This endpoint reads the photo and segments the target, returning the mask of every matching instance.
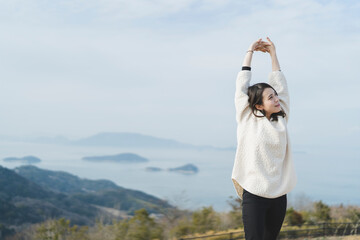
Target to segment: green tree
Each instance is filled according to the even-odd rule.
[[[285,219],[285,221],[288,225],[295,226],[295,225],[300,226],[304,223],[303,217],[302,217],[301,213],[300,213],[296,211],[291,207],[292,208],[287,209]]]
[[[72,227],[70,225],[70,221],[63,218],[62,218],[58,220],[50,220],[43,223],[36,229],[35,238],[35,239],[40,240],[76,240],[74,239],[81,240],[85,240],[89,239],[86,233],[88,229],[87,227],[82,227],[80,228],[76,225]]]
[[[180,238],[178,237],[184,236],[191,233],[192,229],[191,218],[192,213],[187,210],[182,210],[176,207],[172,208],[161,208],[157,209],[161,214],[162,216],[158,223],[162,226],[163,230],[163,235],[165,239],[172,239],[175,237]]]
[[[129,229],[129,221],[127,220],[123,220],[116,223],[115,221],[112,226],[114,230],[113,230],[115,233],[115,239],[117,240],[121,240],[125,238],[127,233]]]
[[[347,217],[351,222],[356,223],[360,223],[360,210],[353,208],[349,208],[347,211]]]
[[[327,221],[331,221],[330,212],[331,211],[329,206],[325,204],[321,201],[317,202],[315,202],[314,205],[315,210],[314,215],[318,222],[319,221],[323,222]]]
[[[178,238],[194,233],[195,230],[194,227],[189,219],[185,218],[181,219],[183,220],[178,221],[176,226],[172,229],[173,235]]]
[[[129,219],[127,224],[123,223],[119,226],[121,226],[121,230],[122,232],[126,232],[125,238],[123,239],[130,240],[144,240],[159,239],[163,239],[163,231],[161,227],[150,217],[148,212],[144,209],[140,209],[140,210],[135,211],[135,215],[130,220]]]
[[[242,212],[242,200],[238,197],[230,197],[230,199],[228,202],[228,203],[231,207],[229,214],[231,221],[230,228],[238,228],[243,227]]]
[[[220,219],[218,215],[211,206],[209,207],[204,207],[200,210],[193,213],[192,218],[193,225],[195,229],[196,232],[200,233],[204,233],[210,230],[218,230],[218,229],[220,225]]]

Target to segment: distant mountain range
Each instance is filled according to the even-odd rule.
[[[70,219],[73,224],[93,224],[97,218],[101,217],[104,221],[110,221],[116,218],[123,218],[134,213],[136,209],[144,208],[151,213],[158,213],[167,208],[173,208],[167,202],[142,192],[123,188],[107,180],[91,180],[83,179],[65,172],[44,170],[33,166],[24,166],[16,168],[14,171],[0,166],[0,226],[5,226],[7,229],[20,227],[25,224],[30,224],[44,221],[50,218],[63,218]]]
[[[20,138],[1,136],[0,139],[7,141],[20,141],[47,144],[75,145],[82,146],[107,146],[111,147],[134,148],[173,148],[205,150],[207,149],[222,150],[232,150],[236,149],[232,147],[226,148],[221,148],[205,145],[200,146],[184,143],[179,142],[175,140],[162,138],[136,133],[122,132],[118,133],[114,132],[104,132],[106,133],[101,133],[88,137],[77,140],[70,140],[62,136],[59,136],[51,138],[42,137],[40,138]]]
[[[148,162],[149,160],[136,154],[130,153],[122,153],[120,154],[115,155],[95,156],[91,156],[83,157],[82,159],[87,161],[98,162],[106,162],[125,163],[139,163]]]

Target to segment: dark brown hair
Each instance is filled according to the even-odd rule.
[[[274,91],[276,95],[278,95],[275,89],[270,85],[266,83],[258,83],[253,85],[248,88],[248,93],[247,93],[249,97],[248,99],[249,105],[251,109],[253,114],[257,117],[262,117],[266,116],[266,114],[265,110],[258,110],[255,105],[262,105],[263,103],[263,93],[266,88],[272,88]],[[286,117],[286,113],[282,110],[278,112],[271,114],[270,119],[270,120],[274,121],[278,121],[278,116]],[[260,111],[265,115],[263,116],[256,115],[256,111]]]

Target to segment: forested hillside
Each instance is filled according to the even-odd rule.
[[[19,228],[25,224],[42,222],[48,219],[61,218],[69,219],[73,224],[84,225],[91,225],[95,223],[96,219],[101,219],[106,221],[110,221],[115,218],[119,219],[133,214],[136,209],[143,208],[152,213],[156,213],[165,208],[172,208],[167,202],[142,192],[123,188],[107,180],[93,180],[81,179],[75,176],[65,172],[48,171],[31,166],[16,167],[15,171],[0,166],[0,225],[4,228]]]

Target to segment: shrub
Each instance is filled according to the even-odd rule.
[[[285,222],[286,223],[291,226],[301,226],[304,222],[302,215],[298,212],[293,209],[294,208],[290,208],[286,211]]]

